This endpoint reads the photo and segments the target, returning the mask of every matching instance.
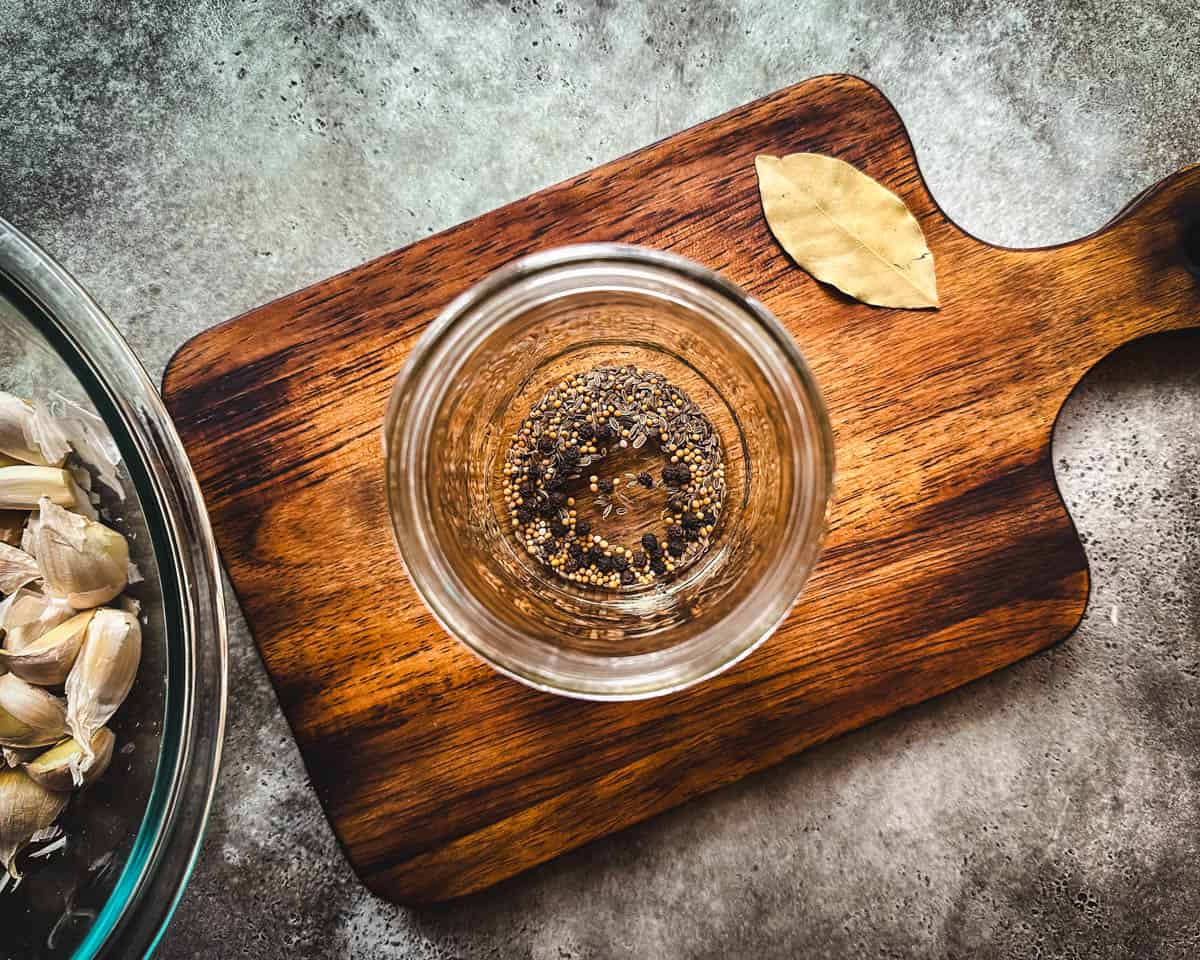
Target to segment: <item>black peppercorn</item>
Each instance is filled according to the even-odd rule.
[[[697,406],[663,375],[627,364],[599,367],[568,376],[536,402],[515,434],[506,456],[504,489],[517,543],[554,573],[610,587],[634,585],[645,578],[642,572],[652,570],[660,580],[676,572],[720,519],[722,502],[726,498],[719,435]],[[624,482],[631,481],[647,491],[664,490],[666,525],[643,537],[636,555],[613,547],[606,556],[598,535],[593,543],[593,524],[568,512],[568,499],[590,482],[595,504],[608,516],[614,509],[623,516],[629,504],[616,499]],[[641,447],[647,439],[672,462],[653,471],[637,470],[621,479],[588,479],[586,475],[597,473],[594,452],[612,453],[617,446]]]
[[[662,475],[664,483],[673,486],[684,486],[691,482],[691,473],[690,469],[687,465],[680,463],[676,464],[670,464],[663,469]]]

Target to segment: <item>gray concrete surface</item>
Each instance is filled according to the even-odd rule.
[[[878,83],[906,118],[934,193],[961,224],[986,239],[1023,246],[1065,240],[1097,227],[1143,187],[1200,156],[1197,79],[1200,35],[1195,3],[822,2],[796,8],[784,3],[459,3],[10,0],[0,6],[0,212],[37,237],[93,291],[156,376],[183,339],[229,316],[813,73],[852,70]],[[404,910],[376,900],[355,881],[326,825],[241,618],[234,612],[228,755],[205,854],[159,956],[295,958],[918,957],[1197,957],[1200,944],[1200,333],[1142,342],[1101,364],[1067,405],[1054,442],[1060,479],[1094,567],[1094,589],[1084,626],[1057,649],[584,850],[474,899],[432,910]]]

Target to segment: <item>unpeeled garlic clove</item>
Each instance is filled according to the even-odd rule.
[[[91,742],[91,760],[87,758],[84,750],[76,740],[68,738],[24,765],[25,772],[36,782],[50,790],[66,791],[87,786],[103,775],[111,761],[116,740],[115,735],[106,727],[102,727],[93,736]]]
[[[97,479],[121,500],[125,500],[126,494],[118,476],[121,453],[102,418],[69,398],[59,395],[57,406],[63,414],[54,421],[61,431],[63,438],[83,462],[95,471]],[[90,485],[82,484],[86,489],[91,490]]]
[[[22,588],[0,604],[0,630],[4,631],[4,649],[11,651],[19,651],[48,631],[74,617],[77,611],[64,600],[50,597],[29,588]]]
[[[11,458],[27,463],[46,465],[49,461],[37,447],[32,437],[34,413],[32,405],[8,393],[0,392],[0,452]]]
[[[61,466],[73,449],[62,419],[54,416],[44,404],[28,402],[5,392],[0,392],[0,453],[25,463],[40,465]]]
[[[20,874],[16,867],[16,857],[35,837],[50,828],[63,810],[69,798],[69,794],[51,790],[38,783],[22,770],[0,770],[0,863],[13,879],[20,879]]]
[[[0,649],[0,666],[6,667],[9,672],[30,683],[45,686],[53,686],[64,683],[76,659],[89,625],[95,614],[94,609],[78,614],[15,651]]]
[[[37,507],[41,498],[47,498],[59,506],[75,508],[79,507],[78,486],[69,471],[55,467],[19,465],[0,467],[0,509],[11,510],[31,510]]]
[[[63,701],[46,691],[31,685],[13,674],[0,675],[0,746],[23,748],[51,745],[66,736],[67,714]]]
[[[36,526],[32,533],[33,549],[48,594],[64,599],[77,609],[87,609],[107,602],[119,595],[126,585],[129,569],[128,543],[122,535],[100,523],[70,512],[47,498],[40,501]]]
[[[15,593],[24,586],[40,578],[41,574],[37,564],[33,557],[18,547],[0,541],[0,592],[7,595]]]
[[[90,762],[92,736],[104,726],[124,701],[134,682],[141,656],[141,630],[137,618],[129,612],[105,608],[97,611],[89,626],[82,648],[65,682],[67,705],[66,721],[74,739],[83,746],[84,753]]]

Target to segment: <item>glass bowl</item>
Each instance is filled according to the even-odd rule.
[[[388,495],[396,542],[411,579],[429,608],[449,633],[497,669],[538,689],[583,699],[624,700],[657,696],[689,686],[733,664],[769,636],[795,603],[820,550],[833,483],[833,448],[829,422],[819,390],[795,343],[764,307],[718,274],[673,254],[600,243],[548,251],[511,263],[453,301],[415,346],[394,387],[384,429]],[[665,376],[705,413],[723,442],[727,494],[707,551],[670,580],[620,592],[567,581],[533,560],[512,534],[503,491],[505,454],[532,405],[565,379],[598,366],[627,366]],[[633,543],[662,518],[665,491],[629,488],[623,516],[614,516],[581,477],[573,490],[578,512],[615,543]],[[637,450],[615,450],[582,472],[621,483],[644,470],[659,477],[666,455],[649,442]]]
[[[0,894],[0,957],[43,958],[141,957],[151,953],[177,903],[196,858],[218,771],[226,702],[226,636],[216,552],[201,496],[180,443],[152,382],[110,322],[81,288],[49,256],[9,224],[0,219],[0,389],[53,404],[73,400],[100,416],[121,454],[120,480],[126,497],[107,496],[101,505],[106,521],[125,534],[144,580],[126,590],[142,605],[143,655],[132,693],[110,723],[119,745],[107,774],[72,801],[61,822],[68,838],[65,848],[42,861],[27,864],[20,886]]]

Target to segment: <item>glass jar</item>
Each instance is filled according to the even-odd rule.
[[[711,676],[746,656],[776,628],[795,603],[820,551],[832,489],[834,460],[830,424],[818,386],[791,337],[765,308],[723,277],[680,256],[629,246],[593,243],[527,256],[494,273],[451,303],[415,346],[394,386],[384,430],[388,494],[395,539],[413,584],[431,611],[449,633],[498,670],[541,690],[593,700],[628,700],[667,694]],[[503,468],[509,443],[533,404],[566,377],[599,366],[629,364],[662,374],[688,395],[714,424],[723,444],[728,495],[709,549],[674,578],[643,589],[617,592],[570,582],[549,572],[523,550],[511,532],[503,496]],[[604,473],[603,460],[588,471]]]

